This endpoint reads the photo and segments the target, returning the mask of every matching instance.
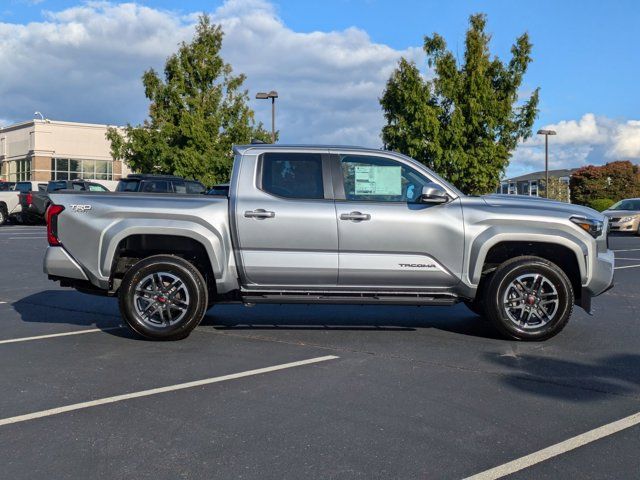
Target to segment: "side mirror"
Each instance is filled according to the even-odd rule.
[[[420,201],[423,203],[446,203],[449,199],[447,193],[438,183],[430,182],[423,186],[421,192]]]

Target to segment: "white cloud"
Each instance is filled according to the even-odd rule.
[[[46,21],[24,25],[0,23],[0,64],[6,66],[0,79],[0,97],[8,99],[1,114],[14,121],[28,119],[34,110],[40,110],[51,118],[116,124],[140,122],[146,115],[147,109],[140,78],[144,70],[151,67],[161,70],[166,57],[176,50],[177,44],[192,37],[197,13],[184,16],[131,3],[89,2],[82,5],[46,15]],[[383,121],[378,101],[385,82],[401,55],[421,61],[422,54],[419,48],[400,51],[372,42],[367,33],[357,28],[350,28],[343,31],[300,33],[289,29],[276,14],[273,5],[263,0],[229,0],[212,13],[214,22],[222,24],[224,32],[223,57],[232,64],[236,73],[245,73],[256,117],[270,127],[270,107],[268,102],[253,100],[255,91],[278,89],[276,128],[281,129],[281,140],[292,142],[319,142],[361,144],[380,146],[379,134]]]
[[[602,116],[597,116],[593,113],[587,113],[578,120],[569,120],[547,125],[542,128],[556,130],[557,135],[549,137],[549,161],[551,169],[580,167],[589,164],[602,164],[610,161],[623,160],[640,161],[640,121],[631,120],[627,121],[618,121]],[[544,136],[536,135],[519,145],[512,159],[508,172],[508,176],[514,176],[528,171],[544,169]]]

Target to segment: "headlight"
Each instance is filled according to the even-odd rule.
[[[604,222],[600,220],[583,217],[571,217],[570,220],[584,230],[589,233],[592,237],[597,238],[602,233],[603,229]]]
[[[632,216],[628,216],[620,219],[619,222],[624,223],[632,221],[635,218]]]

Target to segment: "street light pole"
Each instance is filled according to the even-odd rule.
[[[549,178],[548,157],[548,139],[549,135],[556,135],[556,131],[552,130],[544,129],[537,130],[537,134],[541,135],[545,135],[545,197],[549,199]]]
[[[271,99],[272,106],[271,119],[271,129],[272,143],[275,143],[275,99],[278,98],[278,93],[273,90],[269,92],[257,92],[255,99]]]

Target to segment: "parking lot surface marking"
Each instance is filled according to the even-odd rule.
[[[491,469],[469,477],[464,480],[489,480],[501,478],[542,462],[621,431],[640,424],[640,412],[589,431],[528,455]]]
[[[640,258],[636,258],[620,257],[616,257],[616,260],[631,260],[640,261]]]
[[[22,342],[47,339],[66,336],[100,332],[118,329],[123,328],[122,326],[111,327],[79,330],[69,332],[50,334],[42,335],[38,336],[24,337],[12,339],[0,340],[0,344],[6,344]],[[1,304],[6,302],[0,302]]]
[[[640,265],[626,265],[628,266],[624,266],[614,267],[614,270],[622,269],[635,268],[640,267]]]
[[[0,426],[18,423],[59,414],[132,399],[180,390],[252,376],[307,365],[338,359],[338,356],[330,355],[319,357],[256,369],[184,383],[140,391],[84,402],[2,419],[0,419]]]
[[[623,252],[636,251],[640,251],[640,248],[635,248],[637,249],[623,249],[611,250],[614,252]]]

